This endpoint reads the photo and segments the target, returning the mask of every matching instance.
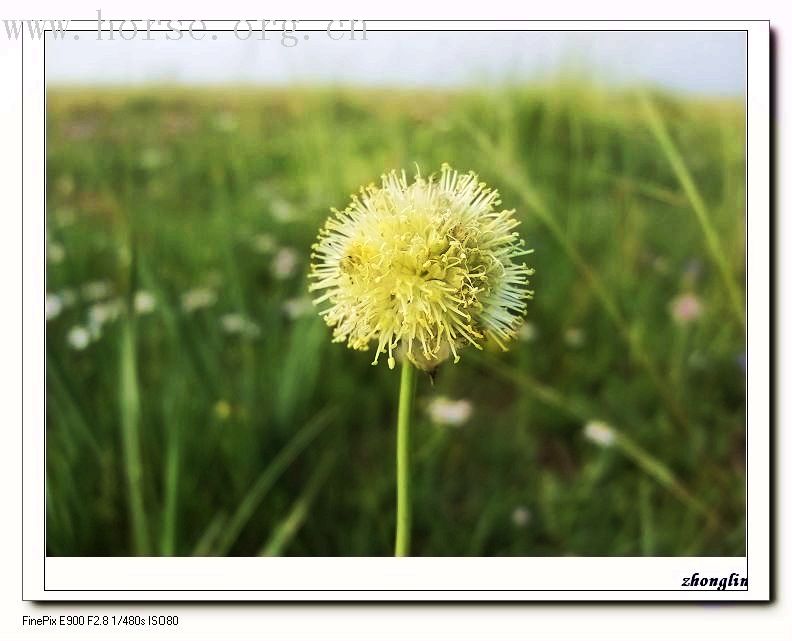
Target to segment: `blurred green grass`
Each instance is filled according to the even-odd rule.
[[[738,102],[600,90],[576,81],[541,86],[459,91],[323,89],[50,89],[47,98],[47,552],[52,555],[202,554],[391,555],[395,505],[395,407],[399,376],[336,343],[307,303],[305,277],[312,241],[330,206],[343,207],[351,193],[389,168],[437,170],[442,162],[475,171],[502,192],[504,206],[516,208],[536,271],[527,327],[508,354],[466,352],[460,364],[442,368],[435,383],[419,379],[414,440],[414,554],[421,555],[738,555],[744,554],[744,339],[733,293],[742,298],[744,275],[744,111]],[[436,398],[461,399],[463,425],[452,425]],[[702,313],[674,318],[669,307],[688,293]],[[605,420],[612,438],[586,438],[585,424]]]

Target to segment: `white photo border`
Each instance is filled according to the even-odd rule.
[[[406,558],[288,557],[282,558],[218,557],[46,557],[45,499],[46,415],[45,366],[46,325],[43,304],[46,288],[45,241],[46,94],[44,40],[22,40],[23,150],[22,154],[23,190],[22,232],[23,250],[23,416],[22,599],[36,601],[135,601],[139,600],[266,601],[696,601],[768,601],[771,596],[771,529],[770,447],[772,426],[771,397],[771,294],[770,101],[770,35],[767,21],[601,21],[367,20],[367,32],[381,31],[745,31],[747,40],[746,115],[746,483],[745,557],[456,557]],[[696,572],[702,577],[748,577],[748,587],[682,587],[682,580]],[[300,20],[300,32],[327,30],[327,21]],[[205,20],[207,31],[227,31],[236,20]],[[78,22],[96,24],[96,20],[71,21],[68,31],[90,30],[72,26]]]

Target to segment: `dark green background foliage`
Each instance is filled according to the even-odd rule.
[[[50,90],[47,105],[47,224],[50,249],[46,290],[62,298],[61,312],[47,322],[47,550],[52,555],[206,554],[391,555],[395,506],[395,408],[399,375],[330,340],[330,331],[314,313],[287,314],[283,303],[305,297],[310,247],[331,206],[344,207],[351,193],[389,168],[437,170],[442,162],[475,171],[501,191],[504,207],[515,208],[537,272],[528,317],[533,333],[506,352],[465,350],[461,363],[442,367],[435,382],[419,377],[414,432],[414,553],[418,555],[743,555],[744,546],[744,344],[740,305],[744,275],[744,111],[738,102],[605,92],[574,82],[539,87],[457,92],[345,90],[163,90]],[[471,401],[471,419],[459,427],[432,423],[426,407],[437,395]],[[684,292],[697,296],[703,313],[686,324],[674,321],[668,306]],[[608,447],[585,438],[583,426],[595,418],[613,426],[617,439]],[[215,303],[188,313],[181,297],[197,287],[217,293]],[[276,278],[272,267],[285,246],[296,251],[297,268]],[[82,349],[74,349],[68,335],[94,317],[93,336]],[[155,297],[156,309],[135,316],[132,302],[138,290]],[[96,323],[97,303],[121,312]],[[110,291],[90,293],[94,281],[105,281]],[[236,314],[236,327],[223,325],[227,314]]]

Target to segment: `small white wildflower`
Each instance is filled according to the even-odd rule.
[[[104,325],[117,319],[121,313],[123,305],[121,301],[117,299],[95,304],[90,307],[88,312],[89,322],[89,326],[99,329]]]
[[[699,349],[693,351],[690,355],[688,359],[688,363],[691,368],[698,369],[704,369],[707,367],[709,360],[706,354]]]
[[[154,148],[148,148],[143,151],[140,157],[140,165],[143,169],[150,170],[156,170],[165,164],[166,158],[161,150]]]
[[[295,218],[295,211],[291,204],[284,200],[276,198],[270,202],[270,207],[273,218],[277,221],[282,222],[292,222]]]
[[[430,417],[433,422],[440,425],[459,426],[467,422],[471,416],[473,411],[473,404],[468,400],[464,399],[456,400],[452,400],[442,396],[438,396],[431,400],[427,407],[427,411]]]
[[[57,179],[55,186],[56,191],[60,196],[67,197],[71,196],[74,191],[75,187],[74,181],[71,175],[67,174],[64,174]]]
[[[76,217],[75,213],[73,209],[66,207],[55,209],[54,218],[57,226],[61,227],[65,227],[70,225],[74,223]]]
[[[703,309],[703,305],[695,294],[691,293],[687,293],[678,296],[671,301],[670,306],[670,312],[674,321],[680,325],[686,325],[696,320],[701,316]]]
[[[79,119],[79,118],[71,121],[65,125],[64,130],[65,137],[71,140],[83,140],[92,138],[97,131],[98,127],[98,120],[94,118]]]
[[[101,281],[94,281],[84,284],[81,289],[82,296],[89,301],[96,301],[105,298],[110,295],[112,288],[109,282],[103,280]]]
[[[68,288],[61,291],[59,293],[63,308],[68,308],[74,305],[77,300],[77,296],[74,290]]]
[[[195,288],[183,293],[181,297],[181,306],[184,311],[190,313],[203,308],[209,307],[215,304],[217,297],[216,293],[212,290],[207,288]]]
[[[232,411],[232,407],[228,401],[224,399],[220,399],[215,403],[214,407],[215,415],[222,421],[227,420],[231,415]]]
[[[156,307],[156,299],[150,292],[143,290],[135,292],[134,302],[134,306],[136,314],[144,314],[152,312]]]
[[[532,514],[529,509],[524,506],[517,506],[513,511],[511,517],[512,522],[516,527],[523,528],[529,524],[532,518]]]
[[[252,239],[252,245],[254,250],[258,253],[267,255],[272,253],[276,247],[276,242],[274,237],[269,234],[257,234]]]
[[[525,321],[521,326],[518,331],[518,337],[520,341],[527,342],[532,342],[536,339],[537,335],[537,331],[535,326],[529,321]]]
[[[585,334],[583,330],[579,328],[574,327],[566,330],[564,336],[564,340],[567,345],[572,348],[579,348],[585,343]]]
[[[221,323],[224,330],[228,333],[241,333],[245,325],[246,319],[242,316],[238,314],[226,314],[221,317]]]
[[[669,266],[668,261],[664,256],[658,256],[654,258],[652,265],[656,272],[660,274],[666,274],[669,270]]]
[[[216,129],[223,132],[229,133],[235,131],[238,126],[237,120],[233,113],[226,111],[219,113],[215,116],[214,123]]]
[[[298,254],[293,248],[286,247],[279,249],[273,259],[271,267],[273,275],[278,279],[282,280],[291,277],[294,273],[298,264]]]
[[[83,350],[91,343],[91,334],[86,327],[78,325],[70,329],[67,335],[67,341],[72,348],[78,350]]]
[[[221,316],[221,323],[224,331],[229,334],[234,334],[254,338],[259,336],[260,330],[257,324],[241,314],[232,313]]]
[[[210,288],[220,288],[223,282],[223,274],[219,271],[214,269],[209,271],[206,275],[205,280],[206,285]]]
[[[61,244],[56,242],[49,242],[47,249],[47,255],[48,261],[54,264],[62,263],[65,257],[65,250]]]
[[[62,299],[58,294],[48,292],[46,295],[45,304],[45,310],[46,318],[48,321],[57,317],[64,307]]]
[[[308,297],[300,297],[298,298],[292,298],[287,300],[283,303],[282,308],[289,319],[294,320],[311,312],[313,308],[312,300]]]
[[[616,438],[613,429],[607,424],[601,421],[593,420],[586,424],[583,431],[585,437],[592,442],[604,447],[607,447],[613,444]]]
[[[96,342],[101,338],[103,326],[89,321],[88,324],[88,329],[90,336],[92,342]]]
[[[131,266],[132,262],[132,252],[130,247],[126,245],[123,245],[118,248],[117,253],[120,266],[127,268]]]

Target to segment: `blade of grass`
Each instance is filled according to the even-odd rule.
[[[168,381],[168,389],[163,392],[166,440],[163,473],[163,504],[159,546],[161,555],[170,556],[174,554],[176,545],[179,481],[182,448],[181,427],[183,420],[178,411],[185,397],[184,387],[185,383],[183,374]],[[188,333],[179,327],[176,314],[159,282],[148,265],[147,257],[138,253],[136,257],[137,261],[137,275],[143,288],[152,294],[157,302],[158,311],[162,318],[165,329],[176,348],[173,360],[169,366],[173,371],[196,372],[199,368],[190,357],[194,354],[198,346],[191,344],[188,339]]]
[[[329,451],[324,456],[309,479],[303,492],[294,503],[289,513],[274,529],[269,539],[259,552],[259,556],[280,556],[301,528],[308,514],[312,504],[330,472],[335,459],[334,453]]]
[[[494,502],[487,506],[480,515],[472,532],[468,548],[468,556],[475,557],[481,556],[488,537],[496,526],[496,521],[500,505]]]
[[[86,446],[98,462],[101,455],[101,449],[95,435],[92,432],[84,412],[79,403],[72,394],[55,358],[48,356],[46,365],[47,369],[48,385],[47,392],[50,396],[47,401],[54,405],[61,419],[61,424],[67,427],[70,434],[69,441],[73,441],[80,448]]]
[[[167,425],[167,442],[166,446],[163,519],[160,546],[162,556],[172,556],[175,548],[176,526],[181,450],[181,433],[179,420],[171,414],[168,418]]]
[[[192,556],[210,556],[212,549],[222,530],[227,520],[227,515],[223,512],[219,512],[212,519],[193,549]]]
[[[536,191],[531,187],[525,176],[521,176],[513,170],[515,162],[505,162],[504,155],[497,151],[490,140],[474,127],[469,126],[468,130],[500,176],[515,192],[548,230],[584,278],[617,329],[621,337],[627,345],[634,361],[642,367],[668,409],[669,413],[682,428],[689,429],[688,420],[686,413],[667,384],[636,332],[632,330],[618,307],[609,290],[568,237],[556,219],[546,207]]]
[[[717,514],[708,508],[677,479],[668,467],[619,431],[611,427],[615,437],[615,444],[619,450],[634,462],[648,475],[667,489],[679,499],[697,512],[704,515],[715,525],[719,522]],[[548,386],[542,385],[529,376],[502,363],[497,363],[490,359],[475,355],[474,359],[488,367],[492,373],[508,379],[515,383],[538,400],[570,416],[584,422],[601,413],[589,408],[583,401],[567,398],[560,392]]]
[[[727,258],[713,224],[707,207],[687,166],[682,155],[673,141],[659,113],[647,95],[639,93],[639,98],[650,128],[673,170],[695,214],[704,236],[708,251],[719,272],[725,287],[735,316],[744,329],[745,319],[744,303]]]
[[[590,408],[582,402],[566,397],[558,391],[537,381],[528,374],[495,359],[481,355],[471,350],[466,357],[484,366],[497,376],[511,381],[527,392],[536,399],[570,417],[585,422],[598,413]]]
[[[281,475],[296,458],[319,434],[328,424],[336,412],[335,408],[325,408],[303,426],[269,464],[253,485],[232,516],[216,548],[216,555],[226,555],[236,541],[239,535],[267,493]]]
[[[126,317],[121,330],[119,398],[122,445],[127,484],[128,502],[132,534],[133,548],[136,555],[147,555],[150,550],[147,519],[144,505],[142,481],[143,471],[141,457],[139,426],[139,394],[135,348],[135,331],[132,318]]]
[[[655,529],[651,499],[651,485],[647,480],[643,480],[639,485],[640,520],[641,526],[641,554],[644,556],[653,556],[655,547]]]
[[[677,207],[684,205],[688,202],[684,195],[658,186],[646,181],[641,181],[633,178],[622,176],[618,176],[608,172],[595,170],[590,173],[595,177],[603,179],[613,183],[621,189],[624,189],[641,196],[655,200],[662,203]]]
[[[326,328],[319,318],[307,318],[296,322],[289,338],[288,347],[283,357],[274,406],[274,414],[279,426],[287,425],[294,420],[297,410],[303,406],[306,399],[313,393],[318,377],[322,354],[326,341]]]
[[[679,481],[667,466],[617,429],[611,428],[615,437],[614,445],[648,475],[668,490],[684,503],[697,512],[707,517],[710,522],[717,524],[719,520],[716,514],[694,495]]]

